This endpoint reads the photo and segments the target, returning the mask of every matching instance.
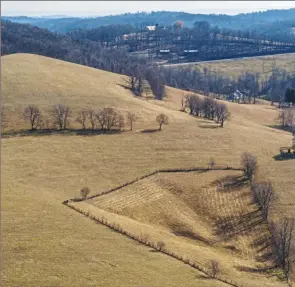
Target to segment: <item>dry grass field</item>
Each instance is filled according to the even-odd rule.
[[[275,58],[275,64],[277,68],[284,69],[289,72],[293,72],[295,69],[295,53],[291,53],[289,54],[283,54],[267,56],[261,56],[249,58],[242,59],[238,59],[224,60],[200,63],[195,63],[191,65],[202,70],[205,67],[212,71],[218,72],[223,75],[227,75],[233,77],[237,77],[244,72],[249,71],[255,73],[260,73],[261,77],[267,77],[270,75],[274,61]],[[181,64],[177,65],[181,67]],[[184,65],[189,65],[188,63]]]
[[[205,279],[201,273],[178,261],[158,252],[150,252],[150,248],[143,246],[92,221],[61,204],[63,200],[77,196],[81,187],[88,186],[94,194],[124,183],[156,169],[207,166],[212,155],[218,164],[239,167],[241,153],[247,151],[257,155],[259,163],[258,180],[271,180],[278,196],[271,219],[284,215],[295,216],[294,172],[295,160],[277,161],[272,158],[279,153],[279,147],[290,145],[292,134],[267,127],[275,122],[276,109],[267,105],[242,105],[227,103],[232,116],[223,129],[208,121],[192,117],[179,111],[182,91],[167,87],[167,98],[162,102],[151,100],[147,101],[134,98],[124,86],[123,76],[36,55],[17,54],[2,57],[2,97],[6,111],[7,130],[17,130],[29,127],[22,119],[23,108],[29,104],[36,104],[47,114],[52,105],[60,103],[68,104],[72,109],[72,127],[78,110],[85,107],[97,107],[112,106],[124,111],[133,110],[141,117],[132,131],[125,131],[120,134],[82,135],[56,134],[52,135],[11,137],[2,139],[2,172],[1,177],[2,215],[2,286],[206,286],[210,287],[223,286],[221,282]],[[195,254],[197,260],[206,262],[216,254],[226,276],[249,286],[279,286],[286,284],[266,274],[259,275],[251,270],[238,270],[235,266],[257,267],[255,248],[249,247],[249,243],[257,234],[233,236],[231,241],[225,242],[221,235],[217,235],[212,223],[218,221],[215,217],[236,216],[238,212],[249,200],[247,196],[243,199],[233,190],[227,194],[214,194],[213,181],[230,174],[208,173],[205,178],[201,174],[165,175],[146,180],[137,186],[106,196],[103,203],[95,200],[91,203],[81,202],[96,212],[104,212],[128,227],[147,226],[151,234],[167,236],[167,243],[176,246],[186,254]],[[193,232],[215,243],[214,247],[181,235],[175,235],[170,224],[175,218],[171,216],[165,196],[179,212],[172,213],[179,219],[186,222]],[[155,119],[156,115],[162,112],[168,115],[170,123],[159,133]],[[121,192],[130,195],[133,191],[139,200],[120,202]],[[195,212],[187,206],[192,197],[196,200]],[[184,189],[183,195],[172,194],[175,187]],[[156,211],[163,206],[167,207],[163,217]],[[227,244],[236,246],[236,253],[226,249]],[[141,190],[146,192],[146,202],[141,200]],[[230,201],[234,202],[229,210],[223,206]],[[201,193],[193,197],[191,187]],[[245,206],[245,212],[251,211],[251,205]],[[186,210],[187,216],[182,213],[182,207]],[[240,192],[247,194],[247,187]],[[213,195],[206,200],[207,193]],[[216,213],[211,209],[216,206]],[[206,207],[208,213],[201,209]]]

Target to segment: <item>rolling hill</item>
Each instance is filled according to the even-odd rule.
[[[271,180],[277,193],[275,208],[271,216],[274,220],[283,214],[295,217],[294,208],[294,161],[276,161],[273,157],[279,153],[279,147],[289,145],[292,139],[289,133],[270,128],[277,115],[274,107],[267,105],[242,105],[227,103],[232,116],[223,129],[206,120],[192,117],[179,111],[183,91],[167,87],[167,98],[163,101],[137,99],[124,86],[124,76],[41,56],[26,54],[16,54],[2,57],[2,95],[7,117],[7,131],[29,128],[22,118],[23,108],[29,104],[37,104],[47,116],[52,105],[61,103],[69,105],[72,109],[71,122],[73,126],[77,111],[85,107],[101,108],[107,106],[118,107],[122,112],[135,111],[140,117],[133,131],[125,131],[119,134],[105,134],[88,136],[60,134],[10,137],[2,139],[2,179],[1,183],[2,199],[2,285],[7,286],[92,286],[229,286],[213,279],[209,280],[200,272],[172,258],[143,246],[88,219],[61,204],[65,200],[79,195],[80,188],[88,185],[93,195],[158,169],[172,168],[207,167],[210,157],[214,157],[218,165],[239,167],[241,153],[247,151],[257,155],[259,164],[258,180]],[[204,212],[197,203],[207,207],[209,218],[226,216],[225,210],[231,203],[230,216],[236,216],[241,205],[247,212],[251,210],[247,186],[241,192],[246,195],[241,197],[240,190],[232,188],[228,194],[217,195],[212,188],[214,181],[233,174],[229,172],[211,172],[206,174],[166,175],[148,179],[124,190],[77,204],[96,213],[102,213],[132,230],[137,226],[143,227],[154,236],[161,234],[168,243],[205,264],[216,255],[221,266],[222,273],[245,286],[287,286],[284,282],[263,272],[258,274],[257,269],[262,265],[267,266],[270,262],[258,263],[253,255],[255,250],[250,243],[260,230],[264,230],[263,223],[254,234],[243,235],[227,244],[235,247],[238,251],[229,251],[221,237],[213,232],[211,219],[204,220]],[[211,242],[220,242],[212,246],[183,235],[172,234],[175,218],[170,219],[169,202],[179,211],[175,216],[196,229],[192,232]],[[169,116],[169,124],[158,133],[155,118],[160,112]],[[194,196],[189,183],[194,183],[195,192],[212,193],[212,202],[203,200],[208,196]],[[174,194],[173,190],[184,190],[181,195]],[[193,198],[197,204],[188,208]],[[146,192],[147,204],[141,200]],[[188,218],[181,218],[184,210]],[[162,207],[166,213],[158,212]],[[238,250],[245,250],[246,256]]]

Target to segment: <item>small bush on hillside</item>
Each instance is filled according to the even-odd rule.
[[[209,161],[208,165],[210,169],[213,169],[216,164],[215,160],[212,156]]]
[[[251,181],[252,181],[253,177],[257,171],[258,166],[257,163],[257,158],[253,155],[247,152],[244,152],[241,157],[241,166],[243,170],[246,177]]]
[[[163,123],[164,124],[168,124],[168,116],[167,116],[164,114],[159,114],[156,118],[156,120],[159,125],[159,130],[163,129],[162,128]]]
[[[159,251],[162,251],[164,249],[165,245],[166,244],[162,241],[158,241],[156,247]]]
[[[84,187],[80,190],[80,194],[83,200],[86,200],[88,195],[90,194],[90,189],[88,187]]]

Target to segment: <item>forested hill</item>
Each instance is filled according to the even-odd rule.
[[[220,28],[227,28],[243,30],[244,29],[267,29],[269,23],[273,29],[277,27],[278,30],[283,23],[295,24],[295,9],[289,9],[287,10],[270,10],[263,12],[258,12],[234,15],[235,16],[210,14],[194,14],[182,12],[175,12],[163,11],[147,13],[146,12],[136,13],[129,13],[118,15],[114,15],[92,18],[80,18],[74,17],[70,18],[30,17],[3,17],[1,18],[15,22],[33,24],[43,28],[58,32],[67,32],[74,29],[92,29],[103,25],[120,24],[129,24],[134,26],[147,25],[153,25],[157,23],[160,25],[171,25],[178,20],[183,21],[186,27],[192,27],[196,21],[206,21],[212,25],[216,25]],[[276,26],[273,26],[274,22]]]

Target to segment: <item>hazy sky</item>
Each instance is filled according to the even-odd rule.
[[[193,13],[199,13],[206,14],[210,13],[221,14],[227,14],[231,15],[240,13],[244,13],[256,11],[263,11],[271,9],[284,9],[295,8],[295,1],[1,1],[1,14],[6,16],[17,15],[37,16],[46,15],[58,15],[81,16],[95,16],[115,14],[119,14],[129,12],[131,13],[140,11],[144,11],[148,12],[153,11],[181,11]]]

